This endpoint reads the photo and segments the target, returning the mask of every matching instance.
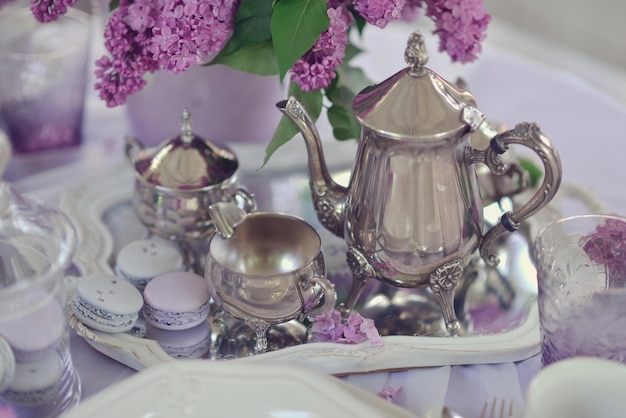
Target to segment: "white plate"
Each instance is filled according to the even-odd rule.
[[[526,408],[516,418],[623,418],[626,414],[626,398],[623,391],[626,386],[626,365],[617,362],[599,358],[585,357],[577,357],[560,361],[552,364],[540,371],[532,380],[529,385],[526,398]]]
[[[219,417],[246,418],[328,417],[333,416],[343,417],[376,418],[389,417],[408,418],[416,416],[390,402],[346,384],[337,378],[317,373],[303,367],[260,364],[242,366],[233,362],[210,362],[199,360],[164,363],[150,368],[104,390],[65,414],[63,418],[95,418],[122,417],[126,418],[183,416],[187,418],[197,418],[211,416]]]
[[[532,291],[527,289],[528,296],[520,296],[521,305],[514,316],[502,318],[505,324],[499,323],[497,331],[483,332],[459,338],[391,335],[383,337],[383,347],[371,347],[369,342],[356,345],[329,343],[308,343],[229,361],[246,363],[255,362],[291,363],[310,366],[328,373],[340,375],[375,371],[446,365],[511,362],[528,358],[538,353],[539,337],[537,308]],[[111,215],[111,208],[126,204],[128,212],[133,210],[127,203],[133,191],[133,175],[129,168],[122,167],[100,180],[69,191],[63,195],[60,204],[76,226],[79,244],[74,260],[80,274],[91,274],[99,272],[114,273],[110,263],[121,243],[115,243],[111,236],[121,231],[112,231],[104,220]],[[70,324],[90,345],[112,358],[136,370],[172,360],[163,350],[156,341],[125,334],[108,334],[90,329],[73,319]],[[312,206],[306,198],[298,197],[307,186],[302,177],[291,182],[280,176],[281,202],[289,202],[283,211],[300,215],[307,219],[312,214]],[[122,225],[117,228],[129,236],[139,233],[144,227],[138,223],[134,225]],[[535,279],[526,272],[519,273],[523,279]],[[296,187],[290,192],[293,196],[284,197],[285,189]],[[484,311],[483,316],[489,316],[489,312]],[[271,187],[279,187],[274,182]],[[333,263],[329,262],[329,272]],[[346,262],[342,252],[341,259]]]

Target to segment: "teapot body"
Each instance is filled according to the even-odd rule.
[[[341,186],[332,179],[324,161],[320,137],[311,118],[294,96],[276,105],[299,129],[306,143],[312,199],[317,216],[323,226],[346,241],[348,248],[346,259],[353,275],[352,289],[340,307],[343,317],[347,318],[368,282],[373,278],[398,287],[429,286],[440,305],[448,331],[453,335],[463,332],[456,316],[453,298],[456,286],[475,276],[468,267],[476,249],[487,265],[494,266],[499,262],[493,246],[504,234],[517,230],[521,223],[549,203],[560,186],[562,169],[558,153],[536,124],[523,122],[506,131],[489,134],[488,145],[478,150],[470,142],[471,133],[485,132],[485,115],[477,109],[473,96],[457,83],[450,83],[424,66],[428,57],[421,34],[415,32],[409,38],[404,56],[408,66],[380,83],[366,88],[357,94],[353,102],[354,115],[361,127],[361,135],[353,173],[348,187]],[[502,158],[512,144],[522,145],[532,150],[544,165],[543,181],[524,205],[502,215],[498,224],[483,232],[483,201],[479,187],[476,164],[484,164],[493,175],[523,176],[523,170],[513,164],[507,165]],[[503,195],[496,183],[486,194],[486,201],[499,199]],[[521,187],[508,189],[517,194]]]
[[[396,286],[413,287],[430,284],[429,276],[438,267],[452,260],[468,260],[480,243],[483,226],[483,213],[477,177],[474,166],[465,163],[465,151],[469,144],[469,131],[459,131],[452,136],[433,140],[399,139],[365,128],[361,138],[355,167],[347,199],[344,237],[349,247],[356,248],[374,268],[377,278]]]

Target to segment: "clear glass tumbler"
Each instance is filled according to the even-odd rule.
[[[594,356],[626,363],[626,218],[608,215],[581,215],[562,219],[549,224],[538,233],[534,247],[537,270],[542,362],[544,367],[557,361],[577,356]]]
[[[80,144],[86,91],[90,35],[90,17],[85,13],[72,9],[56,21],[41,23],[36,20],[28,8],[17,8],[9,6],[0,10],[0,96],[0,116],[16,152],[20,153],[76,145]]]
[[[66,290],[64,284],[64,277],[75,250],[76,236],[73,226],[64,214],[55,209],[25,199],[15,192],[6,183],[0,183],[0,407],[11,409],[18,418],[33,417],[39,418],[56,417],[63,411],[78,404],[81,393],[80,381],[73,367],[70,352],[69,327],[66,318]]]

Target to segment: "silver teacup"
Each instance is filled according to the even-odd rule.
[[[233,204],[223,202],[211,205],[211,212],[218,232],[211,238],[205,266],[205,276],[214,285],[217,301],[225,312],[245,322],[256,334],[255,353],[267,351],[267,329],[273,325],[320,314],[334,307],[336,300],[334,286],[325,276],[326,270],[320,237],[313,227],[301,219],[287,214],[257,212],[248,214]]]

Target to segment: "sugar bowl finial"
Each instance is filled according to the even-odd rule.
[[[418,76],[422,74],[424,66],[425,66],[429,58],[426,48],[423,35],[419,31],[415,31],[410,36],[408,40],[404,55],[405,61],[410,68],[409,75],[414,76]]]
[[[183,142],[187,144],[191,142],[194,136],[192,129],[192,120],[191,115],[188,109],[184,108],[182,113],[181,130],[181,138]]]

